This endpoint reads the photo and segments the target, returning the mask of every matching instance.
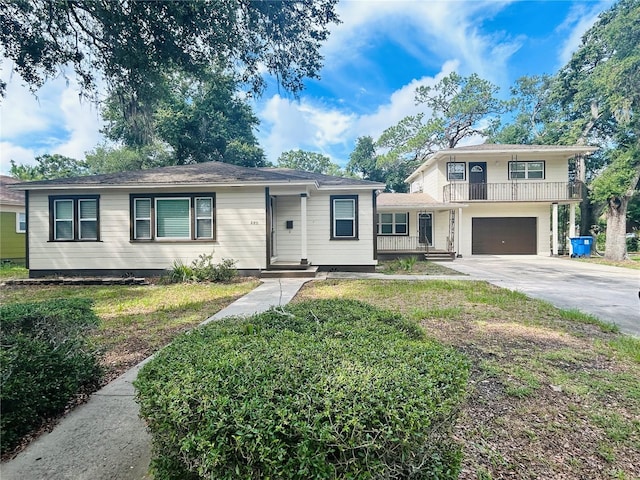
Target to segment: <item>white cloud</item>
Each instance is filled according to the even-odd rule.
[[[571,10],[568,16],[562,24],[558,26],[557,31],[562,32],[569,31],[565,36],[565,41],[559,50],[559,56],[558,61],[560,66],[564,66],[570,60],[572,55],[578,48],[581,45],[582,37],[586,31],[594,25],[602,11],[612,5],[612,0],[604,0],[593,4],[590,9],[588,4],[578,4]]]
[[[264,134],[259,136],[268,159],[274,163],[279,155],[284,151],[296,149],[310,150],[326,154],[339,164],[344,164],[347,160],[345,155],[337,155],[332,153],[338,149],[351,151],[357,137],[369,135],[377,139],[384,130],[400,121],[403,117],[421,112],[426,113],[424,107],[415,105],[415,91],[418,86],[425,85],[432,86],[458,67],[458,62],[450,61],[445,63],[437,75],[413,80],[389,96],[373,113],[360,115],[353,112],[326,106],[304,97],[299,101],[293,101],[274,94],[258,112]]]
[[[424,106],[417,106],[415,103],[415,91],[420,86],[433,86],[439,81],[447,75],[458,68],[459,64],[455,61],[449,61],[444,64],[440,72],[433,77],[423,77],[419,79],[415,79],[392,94],[387,102],[380,105],[374,113],[360,116],[353,131],[355,139],[359,136],[369,135],[376,138],[387,128],[398,123],[403,118],[410,115],[415,115],[421,112],[430,113],[425,111]]]
[[[480,32],[479,25],[511,2],[510,0],[480,0],[471,2],[443,1],[434,2],[414,1],[387,1],[347,1],[339,3],[337,9],[343,23],[333,27],[331,35],[323,50],[330,69],[332,64],[337,66],[356,61],[360,51],[376,41],[381,36],[391,39],[418,58],[423,57],[425,62],[433,61],[433,57],[459,59],[464,74],[474,72],[487,79],[496,80],[502,73],[509,57],[520,47],[522,39],[509,37],[508,32],[486,35]],[[498,42],[500,48],[494,48]]]
[[[15,145],[9,142],[4,142],[0,142],[0,174],[9,174],[10,165],[10,160],[14,160],[18,164],[28,164],[33,163],[33,159],[36,154],[34,150]]]
[[[60,77],[50,80],[34,94],[24,85],[19,76],[11,71],[10,62],[4,59],[0,75],[7,83],[6,95],[0,102],[0,139],[1,143],[0,160],[2,171],[7,173],[12,159],[21,164],[33,164],[35,156],[46,154],[60,154],[79,159],[84,158],[85,152],[96,146],[103,138],[99,131],[103,124],[95,105],[80,97],[78,87],[75,81]]]
[[[329,146],[345,141],[345,135],[355,119],[355,114],[342,112],[334,108],[328,108],[309,99],[303,97],[298,101],[284,98],[276,94],[269,99],[258,113],[265,136],[258,133],[268,159],[274,162],[283,151],[294,149],[310,150],[325,153]]]

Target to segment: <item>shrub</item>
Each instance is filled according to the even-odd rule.
[[[463,356],[426,338],[418,325],[398,315],[353,300],[322,300],[296,304],[247,318],[222,320],[183,335],[143,367],[136,382],[138,403],[152,433],[154,448],[153,470],[156,479],[239,478],[317,479],[418,478],[451,479],[458,477],[461,455],[460,448],[451,437],[451,427],[464,394],[469,369]]]
[[[99,320],[92,310],[90,301],[85,299],[61,299],[44,302],[16,304],[0,306],[0,316],[2,323],[0,334],[0,397],[2,412],[0,423],[0,432],[2,439],[2,453],[16,446],[21,437],[41,424],[44,418],[60,413],[77,392],[86,387],[96,384],[100,377],[100,368],[95,354],[89,350],[85,340],[86,333],[97,326]]]
[[[189,265],[184,264],[181,260],[175,260],[169,273],[169,280],[174,283],[195,282],[209,281],[214,282],[226,282],[230,281],[237,276],[237,270],[235,267],[235,261],[231,259],[223,259],[221,263],[217,264],[213,264],[213,256],[210,254],[202,254]]]
[[[399,265],[402,270],[409,272],[411,272],[417,261],[417,257],[413,256],[412,256],[404,258],[400,259],[399,260]]]

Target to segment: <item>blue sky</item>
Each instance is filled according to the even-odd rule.
[[[405,116],[419,112],[413,101],[415,88],[420,85],[432,85],[453,70],[465,76],[475,73],[499,86],[504,97],[515,80],[522,75],[553,74],[565,63],[579,44],[582,34],[594,23],[598,14],[612,6],[612,0],[548,1],[490,0],[409,1],[397,0],[342,0],[337,7],[342,23],[332,28],[332,33],[322,50],[325,59],[320,80],[307,80],[305,90],[297,100],[273,85],[252,105],[261,122],[257,136],[270,161],[274,162],[282,151],[299,148],[325,154],[344,167],[359,135],[370,135],[377,138],[385,128],[393,125]],[[11,69],[11,62],[5,60],[0,68],[0,76],[8,82],[7,94],[0,105],[0,171],[7,173],[10,158],[19,163],[32,163],[35,156],[47,153],[58,153],[80,159],[102,141],[100,116],[95,106],[81,99],[73,79],[58,78],[48,82],[33,96]]]

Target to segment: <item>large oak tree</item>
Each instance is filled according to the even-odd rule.
[[[640,3],[636,0],[621,0],[601,15],[595,24],[583,36],[582,43],[569,62],[558,74],[558,90],[564,110],[572,122],[574,135],[578,141],[595,140],[608,149],[609,166],[592,182],[591,199],[604,203],[607,219],[605,258],[621,261],[626,255],[625,233],[627,206],[631,198],[638,193],[638,184],[640,176],[640,47]]]

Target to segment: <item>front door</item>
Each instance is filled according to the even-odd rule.
[[[429,246],[433,245],[432,240],[433,236],[433,230],[432,213],[419,213],[418,219],[419,233],[419,243],[429,245]]]
[[[469,200],[487,200],[487,191],[486,162],[469,162]]]

